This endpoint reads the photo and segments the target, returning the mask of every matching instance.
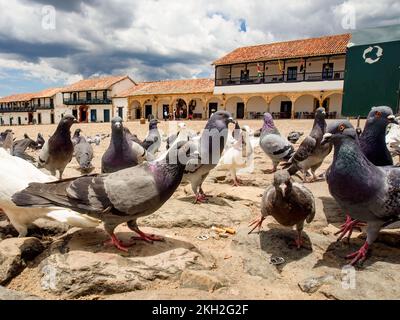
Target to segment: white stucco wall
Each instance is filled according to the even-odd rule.
[[[290,99],[288,97],[280,95],[272,99],[270,103],[270,112],[280,112],[281,102],[284,101],[290,101]]]
[[[113,103],[114,115],[117,116],[118,114],[118,108],[121,107],[123,108],[123,117],[122,117],[124,121],[127,121],[128,105],[128,98],[114,98],[112,99]]]
[[[266,112],[267,110],[267,105],[266,101],[262,97],[256,96],[255,97],[251,97],[247,102],[247,111],[250,112]]]
[[[310,95],[303,95],[296,100],[294,104],[294,111],[297,112],[313,112],[314,110],[314,101],[315,97]]]
[[[118,82],[111,87],[111,97],[117,96],[124,91],[134,86],[135,86],[134,82],[128,78],[127,78],[123,80],[119,82]]]
[[[226,111],[230,112],[235,119],[237,115],[237,103],[242,102],[244,102],[241,98],[237,97],[230,97],[226,102]]]

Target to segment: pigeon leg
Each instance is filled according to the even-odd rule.
[[[345,237],[348,232],[347,240],[349,241],[354,228],[359,228],[366,225],[366,224],[361,222],[358,220],[354,220],[348,215],[346,215],[346,222],[342,225],[340,226],[340,230],[334,234],[336,235],[340,234],[337,240],[338,241],[339,241],[344,237]]]
[[[370,245],[375,241],[378,236],[379,232],[381,228],[384,224],[384,222],[380,221],[372,221],[374,222],[369,222],[367,226],[367,237],[366,241],[362,247],[357,251],[353,253],[346,256],[347,259],[352,259],[352,260],[349,265],[353,265],[359,262],[361,263],[365,261],[369,248]]]
[[[132,240],[143,240],[150,243],[153,243],[153,241],[164,241],[166,240],[162,237],[152,234],[147,234],[140,230],[138,226],[137,225],[136,220],[132,220],[127,223],[129,229],[133,231],[139,235],[138,237],[136,236],[131,237]]]
[[[110,235],[110,239],[105,242],[104,241],[104,245],[108,245],[110,244],[114,246],[119,250],[123,251],[124,252],[128,252],[128,247],[129,247],[116,237],[116,236],[114,233]]]
[[[194,204],[198,203],[202,203],[206,201],[207,199],[206,195],[205,194],[201,194],[200,192],[196,194]]]
[[[250,227],[254,225],[254,227],[247,233],[250,234],[258,227],[258,233],[260,233],[261,228],[262,224],[265,219],[265,218],[266,217],[262,216],[256,219],[249,223],[251,224],[247,225]]]
[[[304,243],[302,237],[302,232],[304,225],[304,220],[296,225],[297,235],[296,239],[294,241],[296,245],[297,249],[301,249]]]
[[[353,253],[346,256],[346,259],[352,259],[352,262],[351,260],[350,265],[353,265],[359,261],[362,263],[364,260],[365,262],[367,251],[368,253],[369,245],[367,241],[366,241],[362,247],[357,251]]]

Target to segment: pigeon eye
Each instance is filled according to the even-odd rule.
[[[383,114],[379,111],[376,111],[375,113],[375,117],[380,118],[382,115]]]
[[[343,124],[339,125],[338,129],[341,133],[342,132],[345,130],[345,126],[346,125]]]

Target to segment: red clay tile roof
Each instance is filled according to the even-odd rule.
[[[34,94],[33,97],[34,98],[49,98],[55,95],[60,92],[64,88],[48,88]]]
[[[101,77],[85,79],[79,81],[63,88],[62,87],[62,92],[82,91],[91,90],[104,90],[108,89],[113,85],[127,78],[130,78],[127,76],[108,76],[106,77]]]
[[[182,79],[180,80],[166,80],[150,82],[142,82],[123,92],[118,97],[123,97],[143,95],[166,94],[175,94],[198,93],[208,93],[213,92],[214,88],[214,79]]]
[[[23,102],[31,100],[35,94],[33,93],[20,93],[22,94],[17,94],[11,95],[4,97],[0,98],[0,103],[17,102]]]
[[[343,34],[339,35],[336,35],[314,38],[281,42],[238,48],[219,59],[213,62],[214,65],[233,64],[233,63],[246,62],[262,61],[280,59],[305,57],[336,54],[345,54],[347,46],[351,36],[350,34]]]

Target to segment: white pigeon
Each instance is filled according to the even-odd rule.
[[[386,138],[386,145],[392,156],[392,157],[398,155],[400,161],[400,127],[398,124],[392,123],[393,124],[389,124],[388,133],[387,131]]]
[[[10,200],[13,194],[26,188],[32,182],[37,182],[44,183],[58,180],[53,176],[47,175],[41,171],[32,164],[18,157],[12,156],[6,151],[0,148],[0,165],[3,170],[0,170],[0,181],[3,181],[0,185],[0,207],[7,216],[12,224],[19,233],[19,237],[24,237],[27,233],[28,226],[38,218],[48,218],[72,225],[78,227],[95,227],[99,225],[101,221],[73,211],[69,209],[51,208],[40,208],[18,207]]]
[[[233,185],[239,187],[240,181],[237,177],[237,170],[245,168],[250,166],[252,162],[253,156],[253,147],[250,138],[252,134],[252,131],[249,126],[246,125],[241,128],[239,137],[231,145],[226,148],[216,168],[219,171],[229,171],[233,179]]]

